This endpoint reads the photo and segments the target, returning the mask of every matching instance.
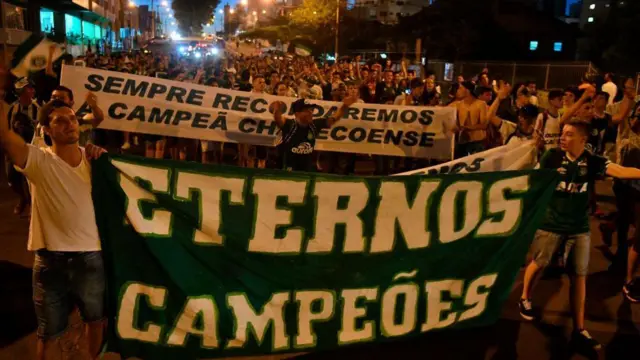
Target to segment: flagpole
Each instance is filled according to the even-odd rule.
[[[336,64],[338,62],[339,50],[339,29],[340,9],[340,0],[336,0],[337,4],[336,17],[336,24],[335,45],[335,60]]]

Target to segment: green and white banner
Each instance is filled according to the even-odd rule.
[[[277,96],[210,87],[188,83],[81,67],[63,66],[61,84],[71,89],[77,99],[83,99],[89,90],[98,96],[98,103],[105,113],[105,119],[99,128],[140,133],[269,146],[277,144],[279,131],[273,119],[270,105],[277,100],[285,103],[285,118],[293,118],[291,104],[295,98]],[[448,160],[452,158],[454,136],[451,132],[455,125],[456,113],[455,108],[381,105],[360,103],[353,105],[339,122],[331,128],[320,131],[316,144],[316,150],[426,158]],[[314,106],[314,118],[331,117],[342,105],[336,102],[309,100]],[[85,103],[78,101],[74,109],[81,115],[89,109]]]
[[[537,165],[537,150],[534,140],[521,143],[512,143],[461,158],[442,164],[429,167],[396,174],[393,176],[450,174],[463,173],[505,171],[523,170],[532,169]]]
[[[109,349],[128,357],[151,359],[189,359],[324,350],[355,344],[380,342],[419,336],[425,332],[483,326],[495,323],[558,180],[557,172],[544,170],[455,175],[379,177],[345,177],[221,167],[119,156],[103,157],[93,164],[93,197],[108,275]]]

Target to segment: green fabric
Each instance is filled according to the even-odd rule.
[[[604,158],[585,151],[575,162],[568,159],[565,152],[557,148],[546,151],[539,162],[542,169],[555,169],[560,175],[560,180],[542,223],[541,229],[550,232],[569,235],[586,233],[590,231],[588,214],[590,186],[595,186],[594,181],[604,176],[609,162]]]
[[[223,167],[120,156],[104,157],[93,163],[93,197],[108,277],[107,302],[109,315],[108,348],[127,357],[150,359],[191,359],[330,349],[351,344],[386,341],[419,336],[424,332],[491,325],[497,319],[558,180],[557,172],[544,170],[437,176],[347,177]],[[258,316],[264,310],[265,319],[250,318],[253,311]],[[203,336],[185,332],[196,332],[206,329]],[[212,221],[219,219],[221,225],[212,227]]]

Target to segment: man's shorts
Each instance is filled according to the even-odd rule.
[[[68,325],[68,318],[75,305],[78,307],[83,321],[87,323],[102,321],[104,317],[104,302],[105,280],[102,252],[98,251],[92,252],[54,252],[46,250],[37,250],[33,270],[33,299],[38,320],[37,336],[45,340],[57,337],[65,332]]]
[[[569,235],[558,234],[542,230],[538,230],[535,234],[532,246],[533,259],[539,267],[546,267],[550,262],[553,256],[557,251],[560,245],[564,244],[564,264],[571,264],[575,275],[587,275],[590,256],[590,234],[588,233]],[[570,263],[566,260],[572,260]]]

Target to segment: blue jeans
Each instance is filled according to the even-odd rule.
[[[74,306],[78,306],[83,321],[89,323],[104,320],[104,301],[105,279],[102,255],[101,251],[89,252],[54,252],[46,250],[37,250],[33,270],[33,297],[38,323],[37,336],[45,340],[56,337],[64,333],[68,325],[68,317]]]
[[[588,233],[569,235],[558,234],[538,229],[534,236],[532,247],[533,259],[539,267],[543,268],[547,266],[558,249],[563,244],[565,248],[564,255],[564,263],[567,264],[568,260],[572,260],[573,274],[581,276],[586,276],[588,272],[590,256],[590,234]]]

